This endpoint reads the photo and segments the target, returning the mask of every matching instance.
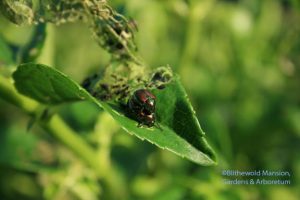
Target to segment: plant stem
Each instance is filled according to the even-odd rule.
[[[111,23],[120,23],[113,17],[117,16],[128,23],[128,20],[123,16],[115,11],[105,2],[101,3],[92,1],[90,0],[85,0],[87,1],[82,1],[83,4],[82,4],[88,16],[89,22],[91,27],[96,27],[97,30],[97,24],[99,23],[99,19],[100,20],[106,23],[99,26],[103,26],[109,31],[110,35],[109,34],[110,39],[113,39],[118,40],[119,43],[123,45],[123,49],[127,56],[129,56],[130,60],[131,60],[137,64],[140,65],[142,64],[142,60],[141,60],[135,55],[134,50],[130,49],[126,43],[115,31],[112,27]],[[105,45],[101,44],[100,40],[106,36],[102,33],[100,36],[96,34],[96,40],[99,42],[100,46],[107,46],[107,44]],[[119,51],[115,51],[113,52],[109,52],[113,55],[119,55]],[[98,12],[95,12],[95,9],[99,9]],[[127,39],[133,41],[133,38]],[[103,9],[102,13],[101,9]]]
[[[53,115],[49,120],[45,121],[39,121],[39,125],[43,128],[48,132],[50,133],[66,146],[76,154],[87,164],[100,176],[102,174],[100,170],[101,166],[96,152],[79,136],[62,120],[60,116],[56,115]]]
[[[32,116],[34,116],[38,107],[38,103],[26,97],[19,94],[18,94],[16,90],[11,82],[11,80],[3,77],[3,76],[0,75],[0,98],[1,98],[10,103],[20,108],[28,114]]]
[[[199,43],[200,45],[199,38],[199,31],[201,28],[201,22],[206,16],[212,7],[213,7],[215,0],[209,0],[201,1],[193,0],[189,0],[189,10],[188,15],[186,19],[186,26],[185,31],[186,29],[184,40],[184,44],[182,50],[181,57],[179,63],[179,73],[182,74],[186,73],[187,65],[191,64],[191,61],[193,61],[194,52],[198,52],[197,50]]]
[[[74,153],[77,155],[96,172],[98,176],[101,176],[102,174],[100,170],[100,165],[98,157],[96,152],[79,136],[57,115],[53,115],[50,119],[44,120],[38,119],[38,124],[62,143],[66,146]],[[38,103],[26,97],[19,94],[14,87],[10,80],[0,75],[0,97],[6,101],[16,106],[21,109],[28,114],[32,116],[37,116],[38,109],[39,105]]]

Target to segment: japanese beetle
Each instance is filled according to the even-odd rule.
[[[138,91],[137,89],[129,99],[127,105],[129,112],[130,113],[132,118],[133,118],[139,122],[139,125],[145,125],[149,127],[150,127],[154,126],[156,118],[155,116],[155,112],[156,98],[152,93],[145,89],[139,89]]]

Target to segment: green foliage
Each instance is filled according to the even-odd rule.
[[[65,75],[54,69],[43,65],[30,63],[21,65],[13,75],[15,81],[15,85],[19,92],[36,100],[42,103],[51,104],[65,103],[70,101],[89,100],[93,101],[102,108],[111,114],[114,119],[128,132],[135,135],[141,139],[145,139],[161,148],[169,150],[183,157],[185,157],[199,164],[206,165],[211,165],[215,163],[215,156],[211,149],[204,138],[204,134],[194,113],[185,93],[181,85],[177,79],[168,85],[166,89],[156,92],[158,100],[157,105],[157,112],[158,122],[163,130],[156,127],[150,128],[144,128],[138,127],[136,122],[126,117],[126,113],[120,104],[113,104],[101,102],[90,95],[81,87]]]
[[[84,2],[104,2],[99,6],[101,13],[90,13],[95,4],[84,7],[80,0],[14,0],[1,0],[0,5],[0,138],[0,193],[1,199],[80,199],[85,200],[104,199],[108,200],[121,199],[140,200],[175,199],[204,200],[217,199],[236,199],[297,200],[299,196],[300,164],[299,154],[300,148],[299,69],[300,39],[299,34],[300,10],[298,0],[267,1],[255,0],[250,1],[182,0],[163,1],[131,0],[125,1],[111,0],[108,7],[105,1],[89,0]],[[218,155],[218,165],[210,167],[201,166],[156,146],[125,133],[112,115],[139,130],[148,130],[148,128],[137,128],[137,122],[123,117],[124,111],[117,103],[101,102],[106,111],[91,101],[80,101],[76,103],[65,103],[60,106],[43,106],[20,95],[13,87],[11,75],[16,68],[20,55],[32,55],[21,50],[36,39],[34,35],[35,24],[42,25],[47,23],[46,39],[39,55],[28,60],[58,67],[55,71],[61,76],[62,72],[74,80],[72,84],[82,82],[88,75],[105,71],[107,65],[129,63],[140,66],[165,66],[169,64],[174,72],[180,76],[180,85],[184,86],[202,129],[206,132],[205,137]],[[198,123],[181,122],[175,123],[172,115],[165,115],[163,106],[168,105],[169,112],[174,114],[173,106],[178,101],[187,101],[184,95],[172,96],[183,91],[175,79],[163,91],[153,89],[159,103],[157,108],[159,124],[167,131],[172,126],[172,132],[196,149],[203,137]],[[291,185],[246,185],[232,186],[223,184],[222,169],[251,170],[260,169],[287,171],[291,173]],[[118,18],[119,13],[132,17],[138,26],[138,33],[132,29],[134,37],[113,30],[121,23],[123,33],[129,33],[127,25],[131,24],[131,20]],[[29,132],[24,132],[30,119],[21,110],[34,116],[34,124]],[[136,47],[144,62],[134,61]],[[198,140],[185,132],[196,129]],[[178,123],[185,124],[193,129],[179,130]],[[190,115],[194,112],[189,108],[189,112],[178,111],[176,115]],[[151,75],[149,67],[143,67],[141,74]],[[129,50],[116,48],[120,43],[127,44]],[[39,40],[28,49],[33,49],[41,44]],[[15,26],[14,21],[20,25],[32,24],[34,26]],[[49,99],[43,98],[39,99],[48,105]],[[4,3],[9,6],[9,10],[3,11]],[[100,48],[91,36],[91,32],[99,43]],[[103,28],[104,21],[111,25]],[[33,93],[41,97],[46,93]],[[104,51],[102,47],[110,52],[113,56]],[[138,45],[132,45],[133,38]],[[56,97],[57,102],[63,99]],[[18,107],[11,106],[8,101]],[[58,118],[57,113],[64,119]],[[79,86],[72,89],[78,90]],[[68,100],[73,101],[73,96]]]
[[[31,24],[39,24],[48,22],[58,24],[58,25],[66,22],[83,21],[87,22],[91,27],[93,34],[100,45],[111,53],[117,58],[133,59],[137,62],[139,62],[133,53],[137,50],[133,40],[136,23],[128,21],[125,17],[118,13],[109,6],[106,1],[101,1],[89,0],[85,1],[79,0],[64,0],[60,1],[50,0],[19,0],[15,1],[9,0],[2,0],[0,3],[2,13],[12,22],[18,25]],[[37,36],[34,40],[41,40]],[[37,44],[35,45],[39,46],[41,45]]]
[[[88,94],[77,84],[71,80],[65,75],[48,67],[42,65],[34,64],[22,64],[17,71],[13,75],[15,81],[15,85],[18,90],[23,94],[28,96],[42,103],[49,104],[55,104],[75,101],[82,100],[88,98]]]

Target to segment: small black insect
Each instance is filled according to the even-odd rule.
[[[156,119],[155,115],[156,97],[149,91],[145,89],[139,89],[138,91],[137,89],[129,99],[127,103],[127,107],[129,111],[130,116],[139,122],[139,126],[144,125],[151,127],[155,125]]]

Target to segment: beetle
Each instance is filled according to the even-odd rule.
[[[129,99],[127,103],[127,107],[132,117],[133,118],[139,122],[139,126],[142,125],[147,125],[145,126],[151,127],[155,125],[156,119],[155,115],[156,97],[149,91],[145,89],[137,89]]]

